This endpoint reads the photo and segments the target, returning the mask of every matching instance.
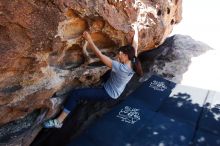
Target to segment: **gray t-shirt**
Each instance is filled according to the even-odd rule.
[[[117,61],[113,60],[112,63],[112,69],[110,77],[104,85],[104,87],[106,91],[109,95],[110,96],[115,99],[119,97],[125,88],[127,83],[128,83],[134,74],[134,71],[125,64],[123,64]]]

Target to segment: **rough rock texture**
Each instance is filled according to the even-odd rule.
[[[116,56],[116,48],[132,42],[133,31],[130,24],[137,23],[139,26],[139,52],[154,48],[163,42],[172,29],[174,24],[180,22],[181,18],[181,0],[160,0],[156,1],[148,0],[107,0],[94,0],[88,1],[74,0],[31,0],[27,1],[17,0],[12,1],[2,0],[0,2],[0,105],[0,141],[2,145],[8,144],[9,145],[28,145],[40,130],[39,124],[43,120],[56,114],[61,104],[65,98],[62,96],[72,88],[77,87],[95,85],[100,80],[100,76],[108,69],[101,65],[90,50],[83,49],[84,41],[82,34],[85,29],[90,32],[93,39],[102,52],[113,58]],[[55,94],[61,98],[49,98]]]

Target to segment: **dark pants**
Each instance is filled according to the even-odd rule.
[[[114,100],[114,99],[110,97],[104,88],[105,87],[97,87],[95,88],[88,88],[76,89],[71,92],[64,106],[64,110],[65,112],[72,111],[73,111],[80,100],[95,101],[101,101]]]

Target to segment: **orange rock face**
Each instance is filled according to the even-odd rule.
[[[34,111],[40,109],[44,109],[49,111],[46,117],[49,117],[55,113],[54,104],[50,97],[55,93],[64,93],[77,86],[85,86],[94,84],[99,81],[100,77],[107,69],[107,68],[96,63],[98,60],[95,56],[89,49],[83,51],[84,41],[82,34],[85,30],[89,31],[93,40],[103,53],[113,58],[116,56],[116,51],[119,46],[131,43],[134,32],[131,26],[135,22],[139,27],[139,45],[138,52],[155,48],[162,43],[172,30],[173,26],[181,20],[181,0],[159,0],[155,1],[151,0],[92,0],[88,1],[74,0],[57,0],[53,1],[37,0],[24,1],[20,0],[13,1],[1,0],[0,5],[0,107],[0,117],[5,117],[0,119],[0,126],[8,125],[7,123],[22,119]]]

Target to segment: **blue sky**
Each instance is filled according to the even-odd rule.
[[[172,34],[176,34],[177,33],[189,35],[195,39],[203,42],[211,46],[212,48],[220,50],[220,42],[219,38],[220,28],[220,15],[219,17],[220,11],[220,1],[218,0],[183,0],[183,15],[182,13],[183,18],[180,24],[176,25],[173,30]]]

